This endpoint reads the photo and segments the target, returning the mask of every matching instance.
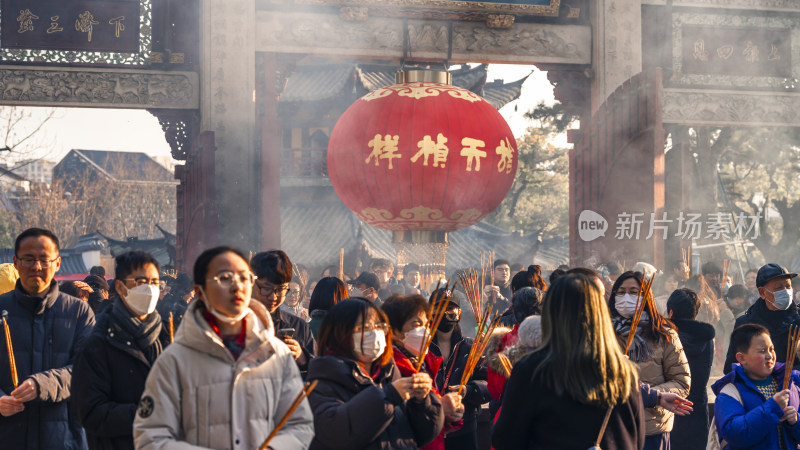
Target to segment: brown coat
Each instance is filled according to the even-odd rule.
[[[638,364],[640,381],[649,384],[651,388],[663,392],[671,392],[684,397],[688,396],[691,379],[689,364],[677,333],[669,329],[670,340],[662,338],[657,343],[648,332],[644,336],[653,353],[652,357]],[[673,426],[674,414],[656,405],[656,407],[645,409],[646,435],[649,436],[671,431]]]

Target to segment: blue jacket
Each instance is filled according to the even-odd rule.
[[[778,440],[778,433],[776,427],[780,425],[783,429],[786,448],[794,449],[800,441],[800,420],[793,426],[779,422],[784,413],[772,397],[765,399],[752,381],[745,376],[744,369],[738,364],[732,364],[733,370],[711,386],[716,396],[715,421],[719,436],[727,441],[729,450],[746,449],[759,449],[772,450],[780,448]],[[789,404],[800,410],[800,372],[792,370]],[[733,383],[741,395],[742,403],[720,391],[729,383]],[[776,363],[772,374],[781,384],[784,376],[784,363]]]

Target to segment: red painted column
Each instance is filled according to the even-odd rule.
[[[261,126],[260,135],[261,139],[260,166],[260,194],[258,235],[260,242],[259,251],[281,248],[280,198],[280,177],[282,138],[279,118],[277,113],[278,95],[276,79],[277,75],[277,55],[273,53],[256,53],[256,97],[257,117]]]

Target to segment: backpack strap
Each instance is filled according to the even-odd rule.
[[[736,400],[741,404],[743,404],[741,395],[739,391],[733,383],[729,383],[724,386],[720,392],[730,396]]]

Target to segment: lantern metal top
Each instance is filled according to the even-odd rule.
[[[452,76],[450,72],[441,70],[406,69],[396,72],[396,83],[426,82],[450,85],[452,84]]]

